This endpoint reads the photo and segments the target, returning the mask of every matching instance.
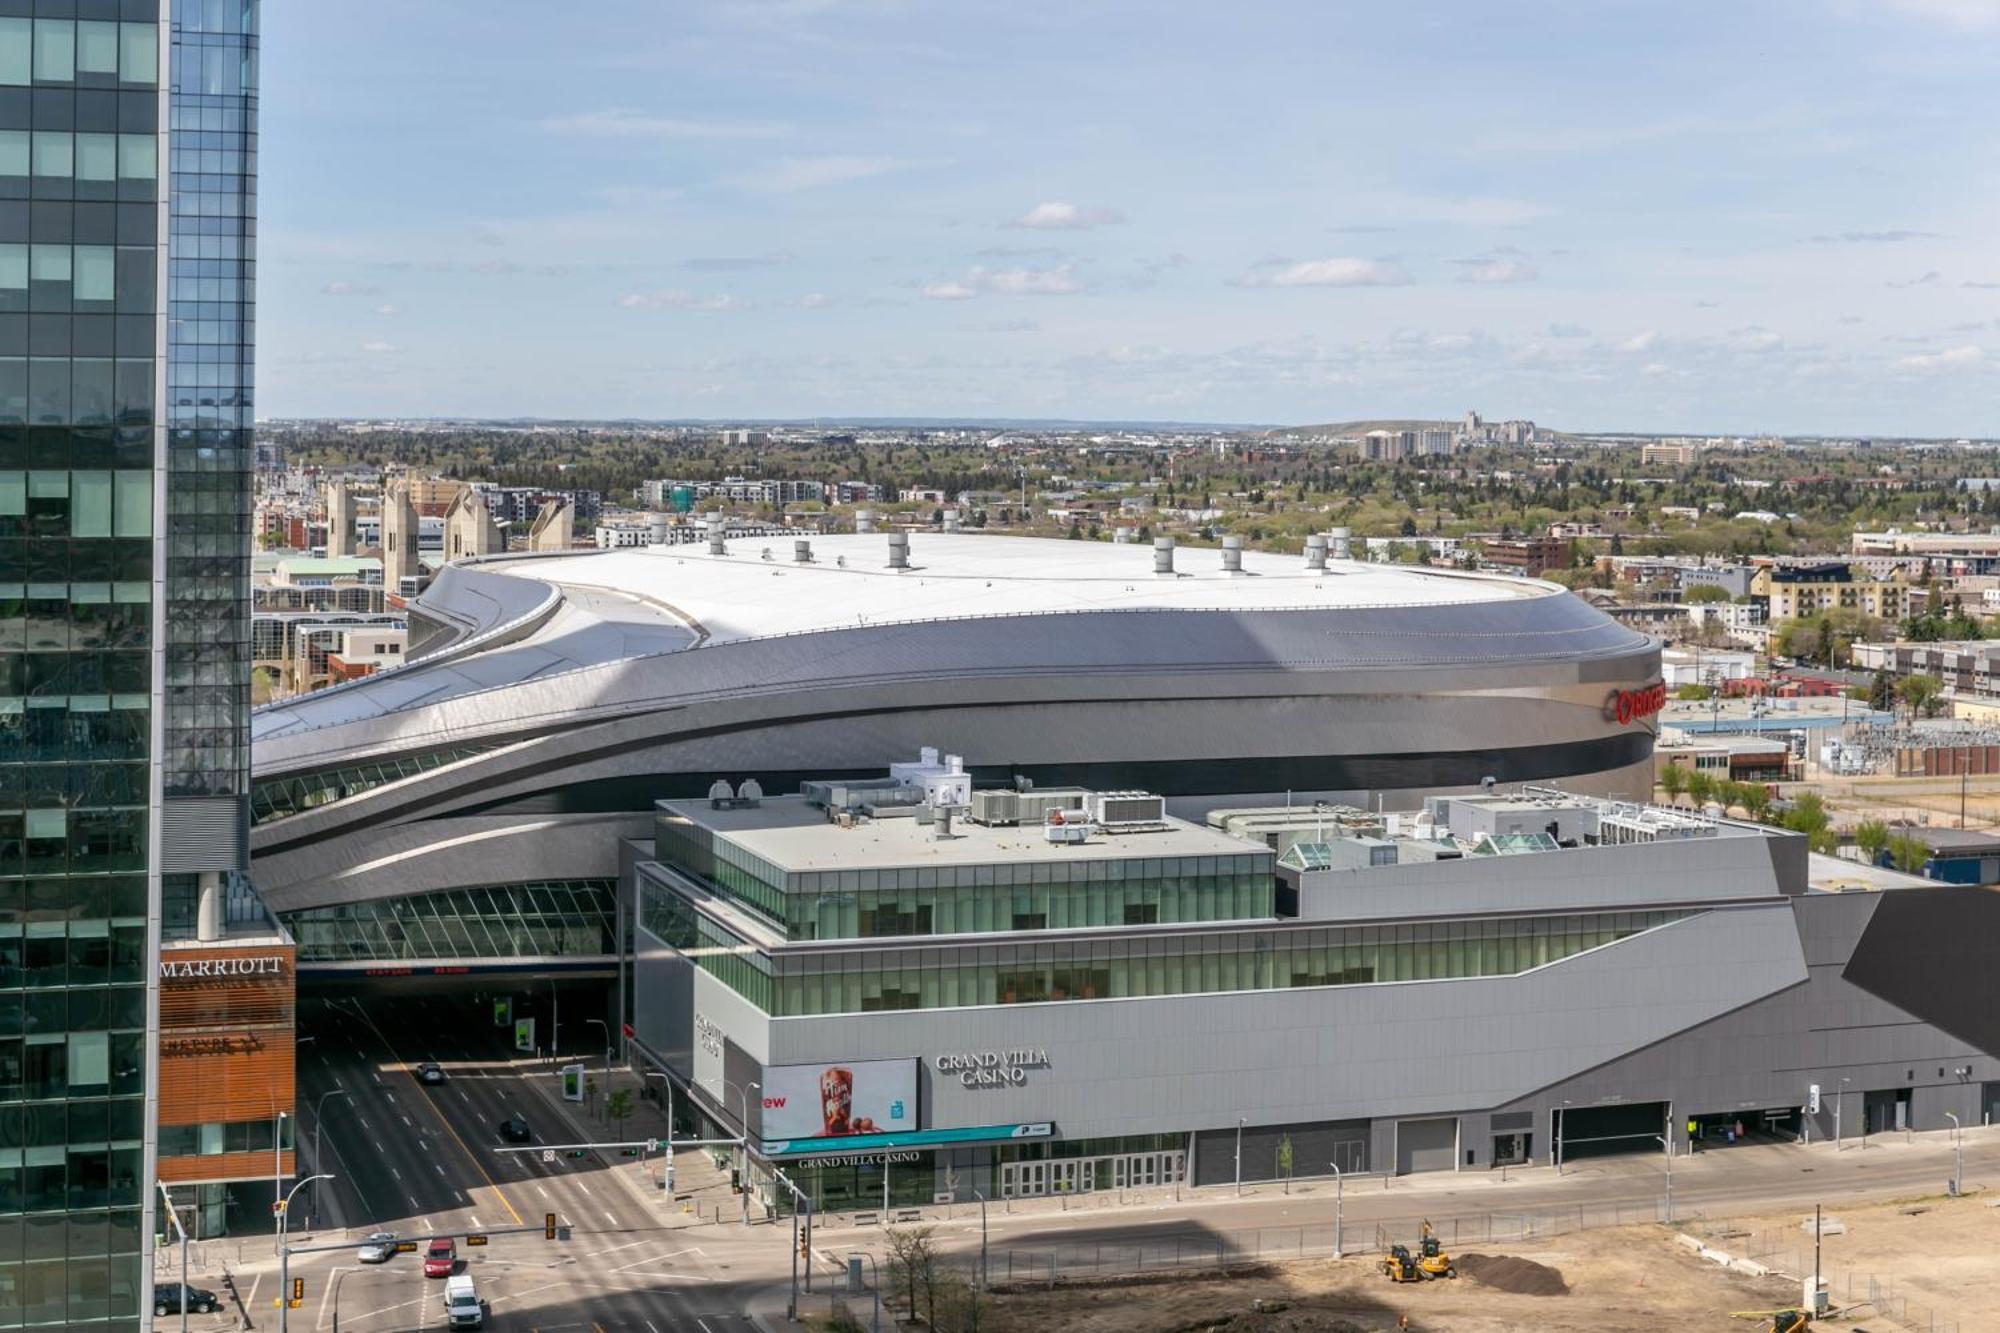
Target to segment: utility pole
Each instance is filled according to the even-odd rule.
[[[1235,1192],[1240,1198],[1242,1191],[1241,1161],[1242,1157],[1242,1136],[1245,1120],[1239,1116],[1236,1133],[1235,1148]]]
[[[1955,1165],[1951,1191],[1952,1197],[1959,1197],[1962,1193],[1962,1128],[1957,1114],[1946,1111],[1945,1116],[1952,1121],[1954,1132]]]
[[[1662,1143],[1665,1154],[1665,1221],[1671,1225],[1673,1218],[1672,1172],[1673,1151],[1670,1137],[1662,1135],[1654,1137]]]

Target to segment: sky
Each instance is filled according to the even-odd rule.
[[[1364,3],[1341,0],[696,0],[692,3],[347,0],[262,7],[259,415],[612,418],[1009,417],[1291,424],[1481,413],[1572,429],[2000,437],[2000,0],[1572,0]]]

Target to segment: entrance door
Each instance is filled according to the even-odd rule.
[[[1457,1153],[1457,1122],[1455,1118],[1397,1121],[1396,1147],[1398,1175],[1412,1172],[1455,1169]]]
[[[1096,1184],[1096,1159],[1061,1159],[1046,1163],[1049,1168],[1048,1191],[1059,1194],[1093,1192]]]
[[[1049,1192],[1049,1163],[1045,1161],[1026,1161],[1002,1164],[1001,1194],[1002,1198],[1022,1198],[1043,1196]]]

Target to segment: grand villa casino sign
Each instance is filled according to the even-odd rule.
[[[1024,1086],[1028,1081],[1031,1071],[1049,1069],[1050,1062],[1046,1049],[1013,1049],[969,1052],[932,1056],[932,1068],[939,1074],[955,1075],[963,1088],[974,1089]]]

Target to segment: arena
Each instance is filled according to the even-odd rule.
[[[1629,703],[1658,681],[1658,646],[1551,584],[1488,575],[1267,553],[921,532],[722,540],[448,566],[413,609],[410,665],[259,710],[254,719],[254,877],[301,935],[302,964],[319,960],[312,923],[340,921],[340,957],[357,964],[401,947],[410,956],[588,955],[612,939],[583,905],[608,902],[622,840],[649,834],[655,800],[703,796],[717,780],[791,793],[803,780],[872,774],[930,744],[963,757],[977,785],[1061,784],[1165,794],[1170,811],[1197,819],[1213,807],[1327,801],[1369,806],[1423,792],[1529,782],[1643,799],[1650,785],[1652,718]],[[459,929],[466,917],[510,913],[480,891],[523,884],[549,888],[547,928],[528,943]],[[369,934],[391,902],[431,896],[453,920],[429,944]]]

